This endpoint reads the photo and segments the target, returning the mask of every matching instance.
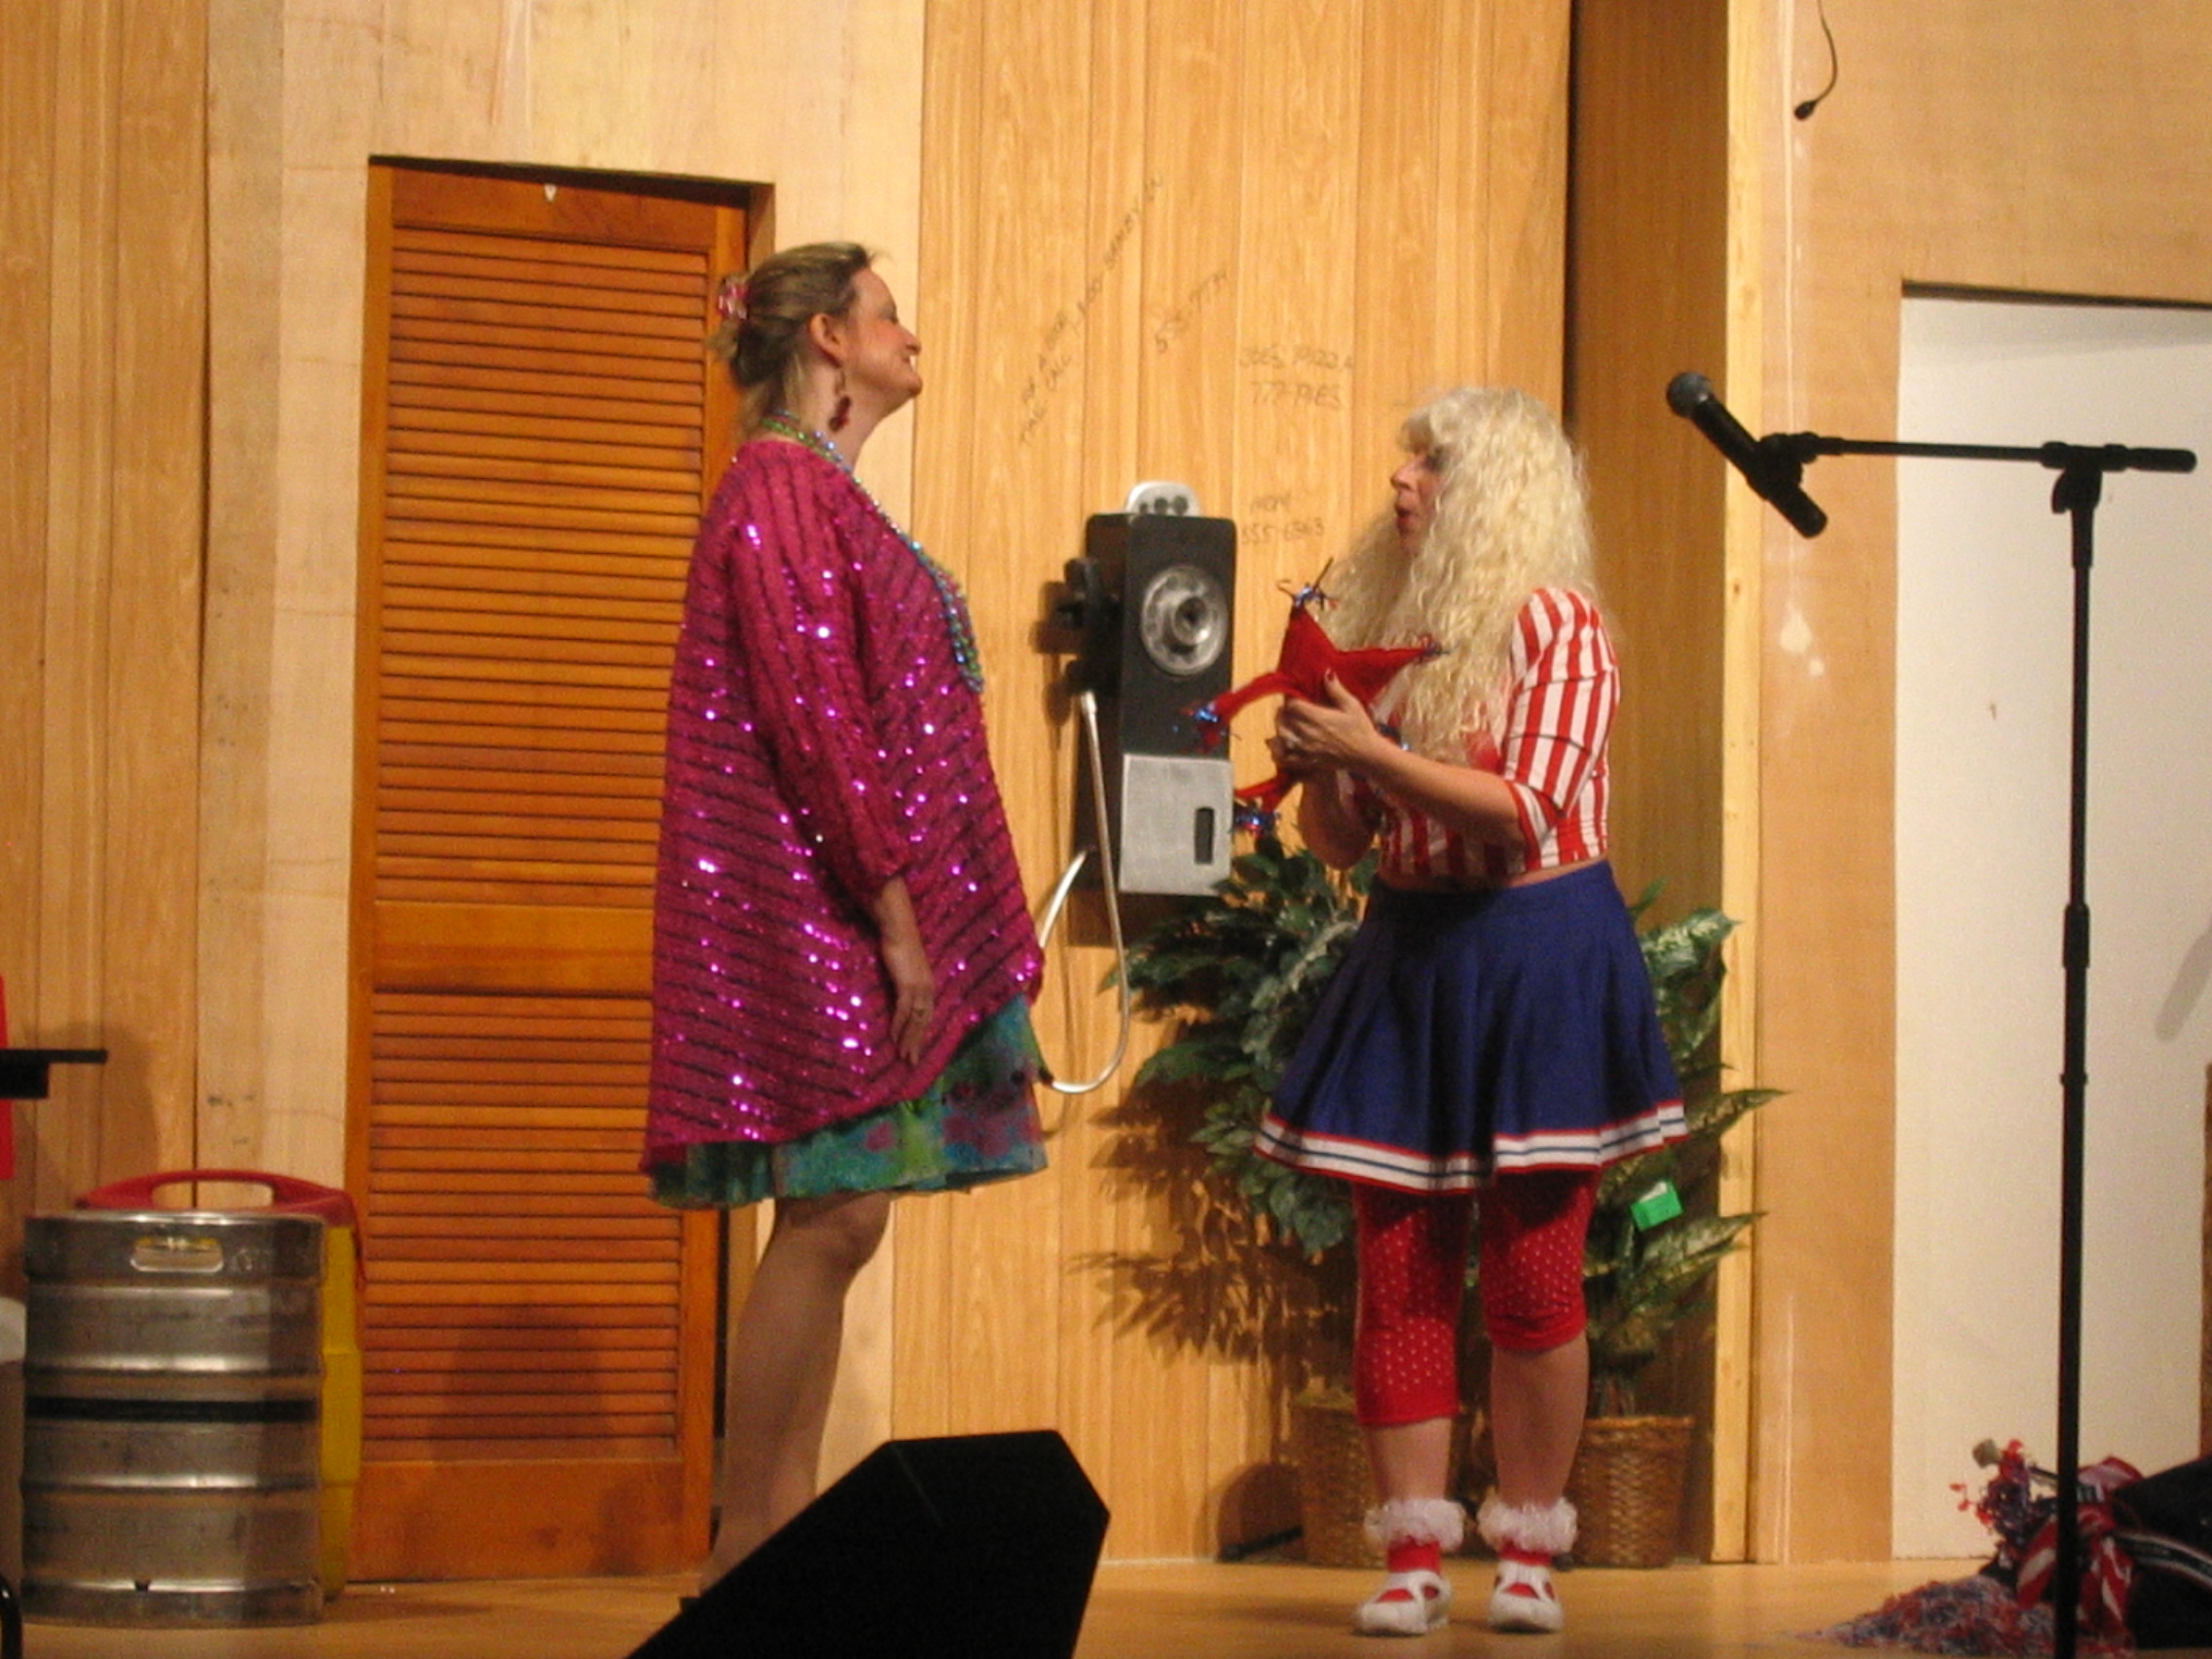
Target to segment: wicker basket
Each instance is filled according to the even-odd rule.
[[[1586,1422],[1567,1492],[1579,1513],[1579,1530],[1573,1555],[1578,1564],[1599,1567],[1659,1567],[1673,1563],[1679,1545],[1682,1503],[1694,1419],[1683,1417],[1593,1418]]]
[[[1382,1559],[1365,1537],[1364,1515],[1373,1501],[1371,1471],[1363,1436],[1348,1402],[1325,1395],[1297,1399],[1291,1407],[1290,1451],[1297,1469],[1304,1555],[1310,1564],[1335,1567],[1362,1567],[1376,1564]]]
[[[1356,1421],[1348,1396],[1316,1391],[1301,1397],[1291,1405],[1290,1451],[1297,1469],[1304,1556],[1309,1564],[1333,1567],[1378,1567],[1383,1558],[1365,1536],[1365,1516],[1375,1501],[1373,1480],[1363,1432]],[[1453,1435],[1451,1484],[1446,1490],[1456,1493],[1463,1478],[1465,1432]]]

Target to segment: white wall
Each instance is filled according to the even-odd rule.
[[[2054,1458],[2062,974],[2059,954],[2066,878],[2071,575],[2068,519],[2050,512],[2051,474],[2032,465],[1922,460],[1899,461],[1898,808],[1898,1066],[1894,1540],[1899,1557],[1977,1554],[1988,1540],[1950,1487],[1981,1482],[1969,1454],[1982,1437],[2021,1438],[2041,1461]],[[2046,441],[2193,447],[2204,463],[2193,477],[2124,474],[2107,482],[2092,576],[2087,899],[2093,920],[2089,1006],[2082,1452],[2085,1461],[2113,1453],[2152,1471],[2195,1455],[2205,1077],[2212,1054],[2212,312],[1924,299],[1904,304],[1899,436],[1908,440],[2024,445]]]

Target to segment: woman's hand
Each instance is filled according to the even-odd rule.
[[[869,907],[879,930],[879,950],[892,992],[891,1040],[901,1059],[910,1064],[919,1058],[935,1019],[937,992],[934,972],[922,942],[908,893],[903,878],[892,879]]]
[[[1365,709],[1332,675],[1324,682],[1327,704],[1286,697],[1276,713],[1276,735],[1269,741],[1270,752],[1281,776],[1302,786],[1297,820],[1306,845],[1332,867],[1343,868],[1357,863],[1372,841],[1373,830],[1354,810],[1339,779],[1373,743],[1387,745]]]
[[[1270,743],[1271,754],[1285,775],[1301,779],[1320,769],[1357,770],[1380,751],[1396,748],[1379,730],[1367,709],[1333,674],[1324,679],[1325,704],[1286,696],[1277,711],[1275,736]]]

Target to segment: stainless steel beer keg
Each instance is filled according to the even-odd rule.
[[[28,1322],[25,1367],[23,1611],[34,1619],[127,1625],[235,1625],[313,1622],[320,1613],[318,1527],[321,1221],[312,1216],[266,1213],[81,1211],[31,1218],[25,1230]]]

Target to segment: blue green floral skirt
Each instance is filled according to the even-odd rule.
[[[886,1191],[916,1193],[954,1190],[1041,1170],[1046,1164],[1043,1128],[1033,1094],[1043,1066],[1025,1000],[1016,998],[973,1031],[924,1094],[821,1129],[790,1143],[717,1141],[692,1144],[682,1161],[654,1163],[650,1170],[655,1199],[674,1208],[737,1207],[772,1198],[810,1198],[843,1193]]]

